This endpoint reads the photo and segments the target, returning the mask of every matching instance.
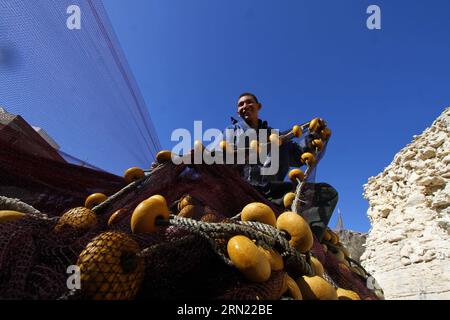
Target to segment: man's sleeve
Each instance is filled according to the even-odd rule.
[[[288,142],[289,162],[289,166],[292,167],[299,167],[302,165],[301,160],[301,156],[304,152],[303,148],[295,142],[294,141],[290,141]]]
[[[224,140],[231,144],[235,144],[235,127],[233,126],[228,126],[223,132],[223,140]]]

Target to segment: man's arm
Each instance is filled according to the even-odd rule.
[[[289,159],[289,166],[292,167],[299,167],[303,165],[301,162],[301,156],[305,151],[300,145],[295,142],[291,140],[289,140],[286,144],[288,145]]]
[[[304,137],[305,141],[304,142],[305,146],[303,147],[299,145],[299,144],[292,140],[290,140],[286,143],[288,144],[289,156],[289,165],[292,167],[299,167],[303,165],[301,161],[301,155],[306,152],[310,152],[311,143],[312,139],[310,135]]]

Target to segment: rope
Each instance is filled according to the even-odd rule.
[[[308,166],[305,172],[305,176],[303,180],[301,181],[300,182],[297,178],[298,184],[296,188],[296,192],[294,200],[291,206],[291,211],[295,212],[295,213],[299,214],[300,208],[300,203],[305,201],[301,200],[302,193],[305,182],[309,176],[309,175],[312,170],[312,166]]]
[[[230,218],[231,221],[240,221],[241,217],[241,213],[238,213],[238,214]]]
[[[323,277],[325,280],[335,287],[335,289],[339,288],[339,287],[336,283],[329,275],[326,270],[324,270]]]
[[[283,231],[281,231],[269,225],[263,223],[248,221],[238,221],[237,224],[247,225],[259,231],[264,233],[268,236],[272,237],[275,241],[275,243],[280,245],[284,250],[285,251],[287,251],[290,247],[289,243],[286,238],[287,234]]]
[[[92,211],[97,214],[105,210],[109,206],[116,201],[130,193],[135,191],[143,187],[148,184],[153,173],[161,169],[165,164],[161,164],[154,168],[149,174],[142,178],[138,180],[132,182],[111,196],[106,200],[93,208]]]
[[[182,217],[171,215],[169,220],[157,220],[157,224],[161,226],[166,226],[170,225],[182,228],[200,236],[205,239],[210,243],[212,248],[227,265],[233,266],[231,261],[222,251],[214,239],[228,239],[236,235],[243,235],[255,240],[261,245],[272,248],[279,248],[282,252],[281,256],[289,260],[291,273],[313,276],[314,272],[310,265],[306,260],[305,256],[301,254],[295,249],[290,246],[283,233],[271,226],[256,222],[220,223],[210,223]]]
[[[48,220],[52,220],[46,214],[42,213],[38,210],[31,206],[15,198],[10,198],[2,196],[0,196],[0,210],[9,210],[21,212],[41,219]]]

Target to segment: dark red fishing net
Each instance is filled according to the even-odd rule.
[[[87,231],[79,231],[68,226],[57,232],[53,231],[58,218],[44,219],[30,216],[17,221],[0,223],[0,299],[57,299],[67,294],[68,266],[76,264],[79,256],[91,240],[105,231],[119,231],[128,234],[145,252],[142,258],[145,264],[144,275],[135,299],[262,299],[280,299],[283,287],[283,272],[274,272],[268,282],[256,284],[247,281],[238,270],[225,264],[211,248],[210,244],[201,237],[175,227],[165,227],[153,234],[132,234],[130,227],[131,213],[140,202],[155,194],[162,194],[170,205],[188,193],[204,207],[209,220],[212,216],[220,220],[235,216],[248,203],[258,201],[270,205],[278,215],[284,210],[271,204],[249,185],[244,182],[232,168],[224,165],[180,165],[166,164],[155,172],[144,186],[139,187],[113,202],[103,210],[98,212],[98,225]],[[24,171],[13,170],[12,159],[3,153],[1,170],[24,181],[16,184],[35,191],[35,197],[41,187],[47,193],[55,192],[55,199],[59,199],[58,214],[62,214],[66,209],[83,205],[85,193],[79,191],[79,184],[74,184],[78,189],[71,194],[69,179],[75,179],[75,171],[80,176],[77,181],[88,182],[87,178],[82,178],[84,171],[78,171],[70,165],[62,164],[54,170],[43,164],[37,173],[32,173],[30,167],[24,164],[25,159],[21,159]],[[363,279],[340,268],[332,255],[324,254],[321,245],[315,240],[314,253],[323,264],[328,273],[340,287],[356,291],[363,298],[376,298],[365,286]],[[48,196],[45,201],[30,201],[43,212],[55,212],[50,208],[52,196]],[[108,219],[117,209],[123,209],[125,213],[114,225],[108,226]],[[45,176],[44,171],[62,175],[67,169],[67,177],[58,182]],[[97,190],[96,181],[106,181],[107,176],[99,172],[97,180],[93,179],[89,192]],[[121,181],[117,179],[106,187],[118,191],[122,186]],[[87,298],[80,294],[75,294],[72,298]],[[70,201],[61,200],[67,195]],[[33,198],[28,194],[27,199]]]
[[[24,149],[22,144],[18,146],[4,141],[5,137],[0,135],[0,195],[6,197],[17,198],[39,210],[53,216],[60,215],[63,211],[73,207],[82,206],[87,196],[93,193],[100,192],[110,196],[126,185],[123,178],[107,173],[53,159],[49,159],[45,154],[32,154]]]
[[[378,300],[378,299],[374,292],[368,289],[366,285],[366,280],[360,276],[353,272],[347,267],[338,261],[336,257],[329,251],[325,252],[322,245],[315,237],[312,252],[315,257],[321,262],[326,272],[339,287],[344,289],[351,290],[355,292],[364,300],[368,298]]]

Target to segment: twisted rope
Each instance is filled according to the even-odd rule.
[[[165,164],[161,164],[154,168],[150,173],[144,177],[138,180],[132,182],[111,196],[106,200],[93,208],[92,211],[98,214],[104,210],[113,203],[123,197],[130,193],[135,191],[145,186],[149,183],[152,174],[161,169]]]
[[[2,196],[0,196],[0,210],[9,210],[21,212],[35,217],[40,219],[47,220],[53,220],[46,215],[47,214],[42,213],[38,210],[31,206],[15,198],[10,198]]]
[[[198,235],[205,239],[210,243],[212,248],[226,264],[232,266],[233,264],[229,258],[224,254],[214,239],[228,239],[236,235],[243,235],[255,240],[261,245],[272,248],[279,248],[282,253],[281,255],[290,261],[292,273],[306,275],[313,275],[314,273],[310,265],[306,260],[305,256],[300,253],[289,245],[289,243],[282,232],[268,225],[256,222],[220,223],[210,223],[182,217],[171,215],[169,220],[157,220],[157,225],[170,225],[179,227]]]
[[[310,172],[311,172],[313,167],[312,166],[308,166],[305,172],[305,176],[303,180],[301,181],[300,182],[297,178],[298,183],[296,188],[296,192],[294,200],[291,206],[291,211],[295,212],[295,213],[299,214],[300,208],[300,203],[304,201],[301,200],[303,189],[304,184],[305,186],[305,182],[309,176]]]

